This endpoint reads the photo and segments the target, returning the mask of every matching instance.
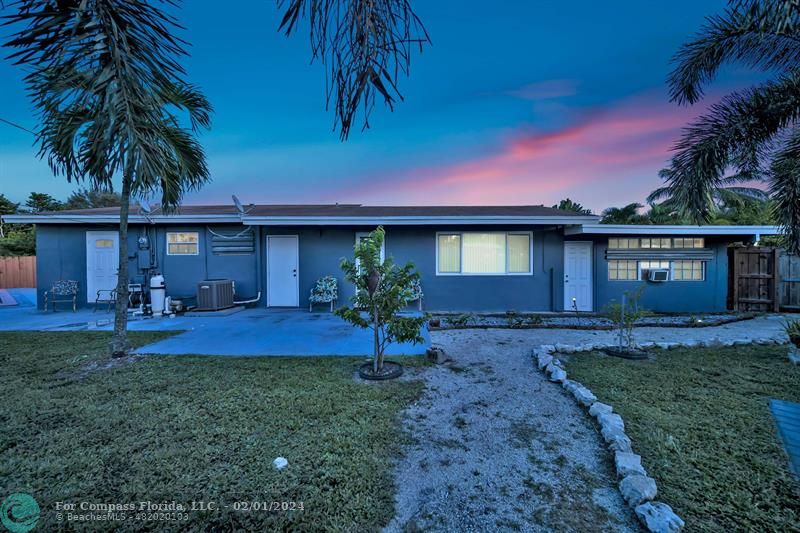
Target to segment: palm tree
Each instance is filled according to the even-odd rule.
[[[727,10],[721,15],[710,18],[697,38],[682,47],[675,59],[677,64],[669,79],[671,99],[680,104],[694,104],[702,98],[704,86],[714,79],[723,63],[737,61],[772,76],[770,80],[747,90],[732,93],[710,107],[709,111],[684,130],[669,168],[664,173],[669,195],[695,223],[707,222],[713,216],[716,192],[725,187],[749,181],[762,181],[768,188],[774,219],[782,227],[786,244],[792,251],[800,252],[800,97],[800,5],[794,0],[732,0]]]
[[[649,208],[644,215],[647,224],[668,225],[673,225],[688,224],[686,218],[682,216],[679,209],[677,209],[673,202],[667,201],[658,203],[648,202]]]
[[[572,201],[569,197],[560,201],[557,205],[553,205],[552,208],[567,211],[569,211],[583,215],[591,215],[592,213],[591,209],[586,208],[579,203]]]
[[[612,207],[602,210],[600,224],[638,224],[647,223],[645,217],[639,214],[639,210],[643,208],[642,204],[636,203],[630,203],[623,207]]]
[[[184,81],[184,72],[177,60],[186,54],[184,41],[173,36],[177,21],[161,8],[173,1],[150,2],[143,0],[66,0],[55,2],[20,0],[6,20],[16,31],[5,45],[16,51],[10,56],[17,64],[30,68],[24,80],[41,117],[37,138],[41,158],[46,156],[54,174],[65,176],[68,181],[88,182],[92,189],[110,190],[115,177],[121,180],[119,240],[119,264],[114,334],[110,347],[113,356],[124,355],[129,349],[127,337],[128,266],[127,235],[130,198],[160,194],[163,208],[176,208],[184,191],[200,187],[209,178],[204,153],[194,136],[198,129],[209,127],[211,106],[199,91]],[[188,115],[189,127],[182,125],[178,111]]]

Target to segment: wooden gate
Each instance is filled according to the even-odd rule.
[[[782,252],[779,258],[779,266],[778,271],[780,275],[780,282],[779,297],[781,310],[800,311],[800,256]]]
[[[769,247],[748,247],[746,248],[734,248],[732,256],[732,269],[731,284],[733,309],[741,311],[778,312],[780,303],[779,294],[780,277],[778,271],[778,265],[779,249]]]
[[[14,256],[10,257],[0,257],[0,289],[9,288],[31,288],[36,287],[36,260],[35,256]]]

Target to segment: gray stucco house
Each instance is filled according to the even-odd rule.
[[[761,235],[776,234],[778,228],[765,226],[629,226],[599,225],[598,218],[539,206],[397,206],[329,205],[252,205],[240,211],[232,205],[183,206],[174,214],[164,214],[157,210],[146,214],[134,207],[130,219],[129,254],[131,282],[144,283],[155,271],[165,275],[168,294],[175,298],[194,298],[199,281],[216,278],[234,279],[238,298],[262,296],[257,305],[276,307],[307,307],[309,291],[317,279],[330,274],[339,278],[340,303],[351,297],[353,288],[344,281],[339,266],[341,257],[350,257],[355,240],[380,224],[386,229],[385,253],[399,262],[412,261],[420,273],[426,311],[560,311],[564,310],[597,311],[626,291],[646,283],[642,304],[656,311],[725,311],[728,287],[728,246],[735,242],[757,242]],[[37,224],[37,275],[39,306],[44,292],[57,280],[71,279],[80,281],[79,305],[94,304],[96,290],[115,287],[116,271],[118,208],[101,208],[4,217],[7,222]]]

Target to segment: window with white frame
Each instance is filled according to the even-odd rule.
[[[674,238],[674,248],[690,249],[699,248],[705,248],[704,238]]]
[[[523,275],[532,273],[531,250],[532,234],[528,232],[453,232],[437,234],[437,274],[442,275]]]
[[[641,241],[641,248],[648,249],[655,249],[672,248],[672,240],[669,238],[642,238]]]
[[[704,262],[697,260],[677,260],[672,262],[672,279],[678,281],[700,281],[704,280]]]
[[[614,281],[625,281],[648,280],[650,270],[670,270],[670,275],[669,279],[675,281],[705,281],[705,261],[699,260],[675,260],[671,261],[657,260],[608,260],[608,279]]]
[[[611,249],[635,249],[639,248],[639,238],[610,238],[608,247]]]
[[[670,261],[654,260],[645,260],[638,262],[639,270],[639,280],[645,280],[649,279],[649,272],[652,270],[670,270]]]
[[[608,280],[636,280],[638,277],[637,261],[633,260],[608,260]]]
[[[705,239],[693,237],[679,238],[630,238],[617,237],[608,239],[608,249],[667,249],[671,248],[684,249],[699,249],[705,247]]]
[[[167,232],[167,255],[199,255],[199,232]]]

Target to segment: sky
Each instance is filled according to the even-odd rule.
[[[342,143],[333,128],[333,114],[325,107],[325,77],[322,65],[311,63],[308,36],[301,33],[288,38],[277,32],[280,16],[272,0],[239,0],[236,9],[220,9],[218,1],[189,0],[178,13],[185,30],[179,35],[191,43],[191,56],[184,60],[190,82],[199,85],[215,107],[212,130],[201,134],[213,181],[184,199],[186,204],[229,204],[232,192],[245,203],[360,203],[376,205],[533,204],[553,205],[566,196],[598,212],[606,207],[641,201],[662,182],[658,177],[681,130],[716,97],[752,82],[752,74],[738,67],[726,68],[703,103],[687,108],[669,102],[665,82],[674,52],[700,29],[705,17],[722,11],[726,0],[617,0],[613,2],[504,0],[495,3],[473,0],[411,0],[433,43],[412,59],[410,77],[401,79],[400,88],[405,100],[390,113],[378,104],[366,132],[354,127],[349,140]],[[45,161],[39,160],[32,135],[0,122],[0,193],[20,202],[33,190],[65,199],[76,186],[52,175]],[[38,121],[21,80],[24,72],[0,57],[0,117],[35,131]]]

